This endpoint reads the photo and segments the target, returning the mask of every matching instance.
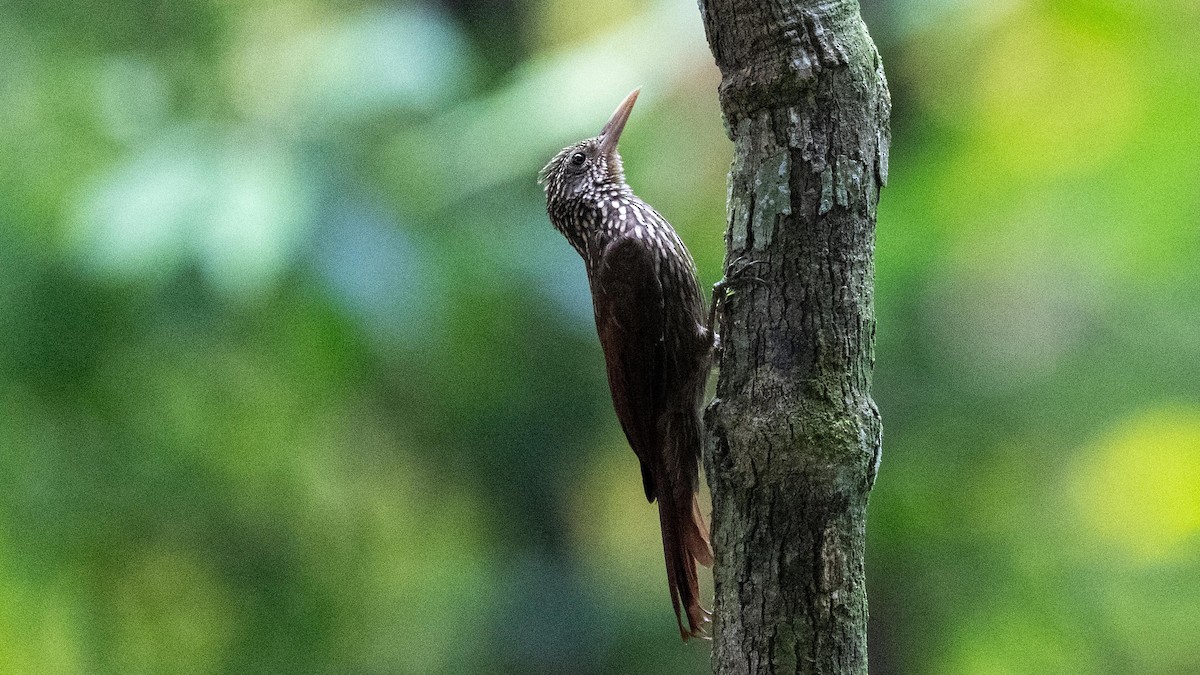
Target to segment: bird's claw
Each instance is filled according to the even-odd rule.
[[[713,288],[714,304],[718,301],[718,296],[722,300],[735,294],[732,288],[736,283],[747,281],[756,282],[765,285],[769,285],[764,279],[757,277],[743,277],[744,272],[756,265],[766,264],[766,260],[758,260],[746,261],[744,257],[740,256],[728,264],[723,278],[714,284]]]
[[[726,270],[725,277],[722,281],[731,281],[739,279],[745,271],[756,265],[766,264],[767,260],[753,260],[747,261],[744,256],[739,256],[729,263]],[[765,283],[765,281],[756,277],[752,277],[760,282]]]
[[[724,277],[713,285],[713,289],[707,328],[713,339],[714,351],[718,358],[721,352],[720,347],[720,338],[716,329],[718,314],[723,312],[724,302],[736,292],[732,287],[735,283],[746,282],[756,282],[768,287],[769,283],[758,277],[742,277],[744,273],[753,266],[766,263],[766,260],[758,260],[746,261],[744,256],[739,256],[727,265]]]

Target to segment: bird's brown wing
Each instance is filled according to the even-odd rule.
[[[636,238],[621,238],[607,245],[593,277],[593,295],[597,329],[605,357],[609,382],[615,410],[629,443],[641,462],[643,484],[648,501],[655,500],[655,471],[660,470],[662,441],[659,421],[664,409],[664,302],[655,259],[647,244]]]
[[[683,455],[694,465],[699,449],[698,430],[690,418],[672,428],[667,413],[667,392],[665,388],[665,314],[663,294],[653,253],[646,244],[636,238],[623,238],[606,247],[593,279],[593,295],[598,332],[605,355],[610,386],[617,415],[633,450],[641,462],[643,485],[650,502],[657,498],[670,596],[682,638],[703,637],[709,614],[700,604],[696,562],[710,564],[712,559],[706,530],[695,501],[694,481],[681,480],[678,466]],[[681,609],[688,619],[688,627],[684,628]]]

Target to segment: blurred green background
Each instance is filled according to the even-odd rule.
[[[461,0],[386,3],[351,0],[57,0],[0,4],[0,673],[704,673],[708,645],[679,643],[666,591],[656,519],[611,410],[581,262],[547,222],[535,173],[558,148],[594,132],[634,85],[644,90],[622,144],[630,183],[681,230],[708,284],[720,277],[729,146],[718,114],[716,73],[693,1]],[[886,421],[884,464],[871,502],[868,555],[873,673],[1200,673],[1200,50],[1200,6],[1192,0],[870,0],[862,8],[885,59],[895,106],[890,182],[879,209],[877,399]]]

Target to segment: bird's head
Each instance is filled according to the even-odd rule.
[[[549,205],[586,198],[590,194],[603,195],[609,187],[621,187],[625,185],[622,163],[617,148],[619,139],[639,94],[640,89],[636,89],[623,100],[597,136],[579,142],[565,148],[552,158],[539,174],[539,181],[544,187]]]

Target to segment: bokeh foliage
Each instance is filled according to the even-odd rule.
[[[645,87],[622,146],[631,184],[680,228],[709,284],[720,276],[728,143],[721,128],[714,71],[694,3],[548,0],[426,3],[325,0],[51,2],[0,5],[0,673],[136,673],[705,672],[705,645],[678,645],[666,593],[655,519],[610,409],[581,264],[545,219],[535,172],[558,147],[593,133],[629,88]],[[890,181],[879,210],[877,399],[885,417],[885,454],[869,522],[872,670],[879,673],[1174,673],[1200,670],[1200,192],[1200,54],[1200,11],[1192,0],[871,1],[863,7],[886,64],[896,108]]]

